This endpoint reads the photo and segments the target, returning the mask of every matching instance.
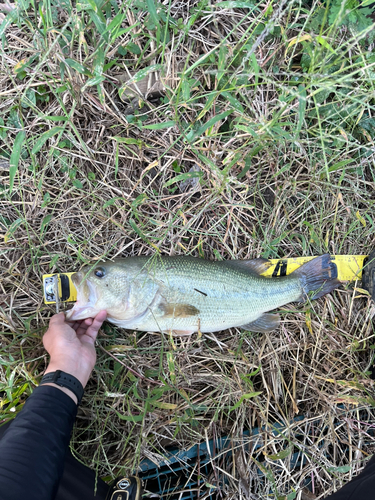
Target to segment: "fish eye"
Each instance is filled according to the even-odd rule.
[[[94,273],[96,277],[100,278],[104,277],[106,273],[105,272],[104,268],[100,267],[99,267],[95,269]]]

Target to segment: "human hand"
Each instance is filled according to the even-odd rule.
[[[0,3],[0,11],[4,11],[4,12],[8,13],[12,11],[15,7],[15,4],[13,3],[6,2],[4,3]],[[2,13],[0,12],[0,24],[4,20],[6,16]]]
[[[45,348],[50,355],[50,362],[45,373],[53,372],[57,370],[61,370],[76,377],[81,382],[83,387],[85,387],[93,369],[96,361],[95,341],[99,330],[107,315],[106,311],[100,311],[95,318],[88,318],[84,320],[76,321],[66,321],[64,313],[60,313],[53,316],[50,320],[49,327],[43,338],[43,343]]]

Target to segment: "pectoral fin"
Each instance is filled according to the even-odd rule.
[[[249,330],[253,332],[266,333],[270,332],[276,329],[279,325],[280,321],[280,316],[277,314],[273,314],[265,313],[254,321],[245,325],[240,326],[242,329]]]
[[[163,303],[159,307],[163,314],[163,318],[181,318],[194,316],[198,315],[200,311],[195,307],[191,305],[187,304],[181,304],[173,303],[169,304]]]

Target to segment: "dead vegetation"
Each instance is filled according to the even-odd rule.
[[[0,366],[4,420],[13,417],[39,380],[48,361],[40,340],[53,310],[42,303],[42,274],[77,270],[85,262],[122,255],[187,254],[212,259],[244,259],[258,256],[273,257],[331,254],[368,254],[374,243],[374,156],[372,128],[373,98],[373,65],[366,37],[334,24],[326,38],[333,50],[308,39],[290,44],[297,37],[310,32],[314,12],[293,1],[272,12],[265,1],[253,8],[233,8],[233,2],[175,2],[151,3],[103,4],[97,19],[88,4],[57,6],[43,1],[39,4],[44,17],[36,18],[32,5],[19,3],[15,17],[5,30],[0,79],[0,311],[1,339]],[[315,302],[284,307],[281,329],[266,336],[237,330],[181,338],[126,331],[106,325],[98,342],[98,361],[80,410],[72,442],[75,455],[106,477],[137,468],[144,457],[158,464],[170,446],[188,450],[192,445],[228,435],[232,438],[230,458],[217,450],[212,458],[213,474],[205,482],[218,487],[220,498],[323,498],[359,473],[374,450],[373,382],[369,376],[374,356],[373,305],[355,283]],[[301,61],[309,55],[309,70]],[[103,15],[110,29],[101,25]]]

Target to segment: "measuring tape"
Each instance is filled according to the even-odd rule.
[[[77,291],[70,277],[75,273],[43,274],[44,302],[47,304],[57,304],[57,311],[60,302],[72,302],[77,300]],[[362,270],[366,264],[371,265],[371,272],[375,272],[375,255],[373,252],[370,263],[367,255],[337,255],[331,256],[331,274],[332,278],[337,278],[341,281],[354,281],[362,278]],[[270,259],[271,265],[263,275],[271,277],[285,276],[291,273],[305,263],[316,257],[297,257],[299,258]],[[372,288],[368,290],[375,300],[375,289]],[[372,281],[372,287],[375,286]]]
[[[341,281],[354,281],[362,278],[362,270],[364,266],[367,255],[330,255],[331,263],[332,277],[337,278]],[[272,264],[269,268],[263,275],[272,277],[283,276],[290,274],[302,265],[314,259],[316,257],[300,257],[296,258],[276,259],[270,259]]]
[[[70,277],[75,273],[60,273],[58,274],[49,274],[43,275],[44,304],[56,304],[56,311],[59,312],[59,302],[75,302],[77,299],[77,291]]]

